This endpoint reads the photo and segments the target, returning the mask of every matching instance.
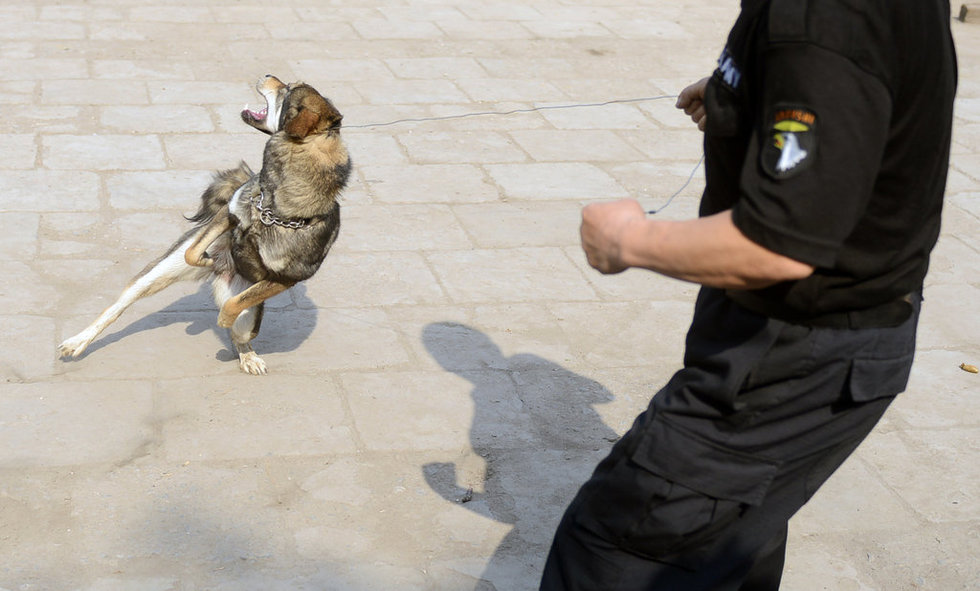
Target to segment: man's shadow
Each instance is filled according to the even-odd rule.
[[[462,324],[444,322],[427,325],[422,333],[425,347],[443,368],[464,377],[473,384],[474,415],[470,430],[470,441],[473,451],[485,461],[485,467],[461,466],[452,461],[429,463],[422,468],[428,485],[447,501],[459,504],[485,517],[514,526],[498,546],[476,587],[477,591],[535,589],[556,525],[574,493],[619,436],[603,422],[593,406],[613,400],[605,386],[533,354],[522,354],[506,357],[486,334]]]
[[[134,312],[129,310],[92,343],[79,359],[83,359],[101,349],[136,334],[176,324],[186,323],[185,333],[194,336],[211,330],[227,349],[216,352],[215,359],[228,362],[238,360],[238,355],[227,330],[217,325],[218,308],[213,299],[210,285],[204,282],[195,293],[187,295],[154,312],[137,319],[114,331],[117,325]],[[307,295],[307,287],[303,284],[298,284],[278,297],[279,301],[271,300],[267,302],[260,332],[253,343],[263,354],[294,351],[311,335],[317,323],[317,308]],[[289,331],[275,330],[275,325],[283,315],[302,317],[289,323]],[[164,298],[165,291],[151,297]],[[274,338],[263,338],[264,334],[276,334]]]

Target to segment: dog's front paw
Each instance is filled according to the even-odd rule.
[[[240,368],[246,373],[253,375],[265,375],[267,372],[267,367],[264,361],[254,352],[240,353]]]
[[[59,345],[58,350],[59,356],[62,358],[75,358],[81,355],[87,348],[91,341],[88,337],[83,334],[80,334],[66,340]]]
[[[227,312],[223,307],[219,314],[217,322],[218,326],[224,328],[230,329],[233,325],[238,315]]]
[[[185,259],[191,266],[200,267],[210,267],[214,266],[214,259],[209,255],[205,252],[199,257],[195,259]]]

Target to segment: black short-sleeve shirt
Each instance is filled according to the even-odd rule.
[[[948,1],[937,0],[746,0],[706,91],[707,125],[705,140],[707,182],[701,206],[702,216],[731,209],[736,227],[751,240],[775,252],[814,266],[817,271],[809,278],[752,291],[729,291],[729,296],[755,310],[792,320],[876,307],[920,289],[938,233],[949,155],[956,70]]]

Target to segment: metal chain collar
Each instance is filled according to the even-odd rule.
[[[277,225],[285,228],[296,229],[304,227],[309,221],[305,219],[284,220],[275,215],[275,212],[270,208],[263,207],[264,192],[260,191],[257,202],[250,196],[248,199],[259,213],[259,218],[262,223],[267,226]]]

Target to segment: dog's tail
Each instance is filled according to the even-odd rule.
[[[196,224],[204,224],[210,221],[223,207],[227,206],[236,191],[251,178],[254,174],[245,162],[241,162],[237,168],[220,171],[216,173],[212,182],[202,195],[200,208],[193,216],[185,218]]]

